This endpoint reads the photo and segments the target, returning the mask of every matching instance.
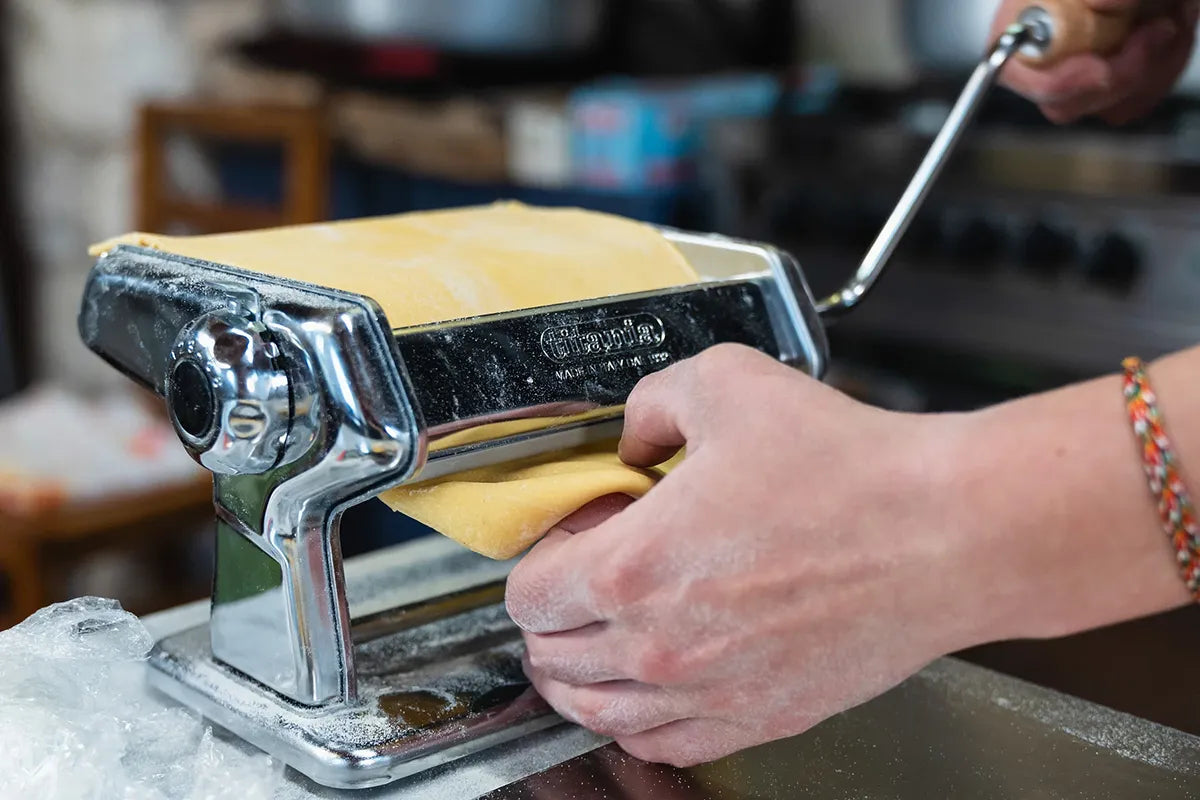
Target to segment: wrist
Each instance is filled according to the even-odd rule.
[[[886,504],[888,515],[872,524],[891,526],[890,570],[904,573],[901,592],[894,597],[904,617],[914,621],[909,637],[930,660],[1005,636],[1003,605],[998,601],[1004,590],[986,553],[999,537],[983,528],[982,522],[992,515],[981,511],[980,504],[989,504],[988,467],[978,448],[988,447],[981,439],[989,426],[981,413],[947,413],[924,415],[894,415],[881,455],[881,468],[874,473],[884,477],[886,487],[878,493],[872,483],[861,488],[860,499],[867,505]]]
[[[940,563],[936,567],[937,580],[942,588],[940,602],[953,609],[954,615],[943,646],[944,652],[957,652],[983,643],[1029,635],[1018,630],[1023,597],[1013,584],[1018,575],[1020,540],[1012,535],[1014,524],[1007,520],[1007,492],[997,486],[996,479],[1005,446],[996,440],[998,422],[992,409],[966,413],[944,414],[929,417],[920,479],[928,511],[925,526],[938,537]]]
[[[1185,605],[1189,596],[1178,575],[1172,549],[1161,531],[1125,414],[1120,379],[1112,377],[1057,392],[1029,398],[960,417],[959,432],[947,443],[958,466],[947,479],[954,498],[947,536],[957,546],[966,582],[959,591],[973,593],[966,605],[972,617],[964,633],[967,645],[1007,639],[1057,637]]]

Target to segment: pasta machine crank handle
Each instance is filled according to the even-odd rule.
[[[1118,49],[1138,23],[1149,15],[1163,13],[1164,3],[1143,3],[1137,10],[1114,12],[1094,11],[1081,0],[1038,0],[1021,12],[1016,21],[1005,30],[973,73],[907,188],[853,277],[841,290],[817,303],[823,317],[835,319],[858,305],[879,279],[932,188],[1006,64],[1015,57],[1027,66],[1039,69],[1052,67],[1066,58],[1083,53],[1106,55]]]

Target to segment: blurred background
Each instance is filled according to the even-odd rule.
[[[207,481],[184,455],[160,410],[81,346],[74,323],[92,243],[126,231],[216,232],[515,199],[535,204],[582,206],[658,223],[770,241],[796,254],[818,292],[830,291],[858,264],[982,50],[996,0],[2,0],[0,99],[0,628],[53,601],[86,594],[115,597],[139,614],[208,595],[212,515]],[[1150,358],[1200,341],[1200,73],[1195,64],[1175,94],[1150,120],[1119,130],[1088,124],[1054,129],[1021,99],[999,92],[992,98],[876,296],[833,330],[837,385],[871,403],[904,410],[967,409],[1113,370],[1127,354]],[[973,660],[1200,734],[1200,698],[1184,680],[1200,663],[1200,616],[1191,610],[1058,642],[1002,644],[966,654]],[[352,512],[342,527],[347,554],[423,533],[374,502]]]

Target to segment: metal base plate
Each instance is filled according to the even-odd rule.
[[[150,656],[151,684],[321,784],[340,789],[366,788],[389,783],[562,722],[529,687],[521,669],[522,641],[502,604],[476,605],[480,597],[493,598],[485,587],[393,611],[380,612],[355,623],[355,658],[359,699],[353,703],[313,708],[297,705],[213,659],[206,624],[163,639]]]

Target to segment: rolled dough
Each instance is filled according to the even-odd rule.
[[[572,209],[543,209],[506,202],[490,206],[241,233],[179,238],[137,232],[92,247],[93,256],[123,242],[360,294],[375,299],[395,328],[597,297],[657,289],[695,281],[698,276],[676,248],[650,226],[613,216]],[[380,500],[485,556],[503,560],[520,554],[564,518],[595,499],[611,494],[644,495],[668,469],[640,470],[625,466],[616,455],[615,442],[464,473],[386,492]]]

